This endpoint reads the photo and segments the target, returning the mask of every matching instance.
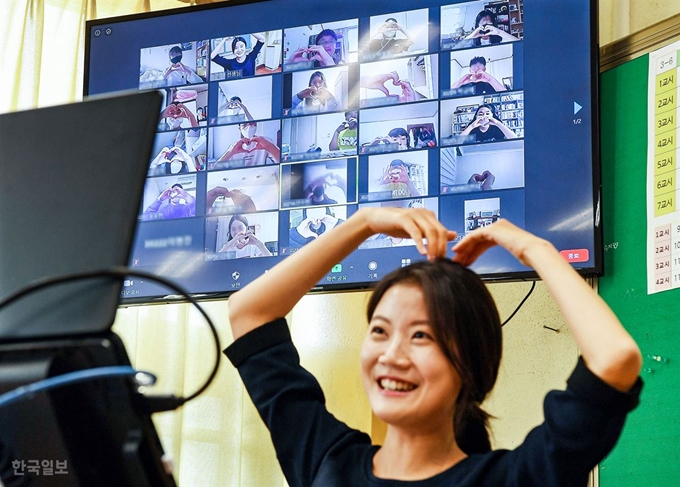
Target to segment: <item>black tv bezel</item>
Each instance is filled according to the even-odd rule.
[[[602,220],[602,189],[600,143],[599,88],[599,45],[598,0],[589,0],[590,53],[591,93],[589,116],[591,120],[591,156],[593,208],[593,253],[594,265],[586,268],[573,267],[584,279],[604,276],[604,250]],[[267,2],[269,0],[231,0],[224,2],[197,5],[90,20],[86,21],[86,30],[84,52],[83,96],[88,97],[92,28],[98,26],[151,18],[169,17],[216,9],[226,9],[243,5]],[[488,283],[534,281],[541,280],[534,270],[490,274],[479,274],[480,278]],[[363,281],[345,284],[317,285],[310,289],[309,293],[340,293],[369,290],[377,283],[373,281]],[[186,297],[174,295],[157,295],[159,296],[129,297],[121,297],[121,306],[127,306],[181,302],[186,302]],[[193,297],[202,301],[226,299],[237,290],[216,291],[190,293]],[[426,4],[422,8],[430,8]]]

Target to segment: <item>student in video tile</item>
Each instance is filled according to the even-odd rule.
[[[206,121],[206,116],[202,107],[198,107],[200,108],[197,108],[196,118],[198,122],[205,121]]]
[[[477,16],[475,22],[475,29],[465,38],[472,41],[474,46],[481,46],[519,40],[517,38],[506,32],[502,29],[498,28],[497,18],[495,14],[488,10],[482,10]]]
[[[231,117],[234,121],[239,120],[250,121],[254,119],[239,96],[232,96],[227,102],[218,108],[218,116]]]
[[[246,40],[244,37],[236,37],[232,38],[226,37],[221,39],[215,47],[211,54],[211,60],[225,69],[225,71],[230,71],[234,72],[239,71],[242,77],[249,77],[255,75],[256,65],[256,58],[264,45],[265,37],[260,33],[253,33],[252,35],[257,41],[255,45],[249,53],[247,53]],[[228,39],[231,39],[231,47],[235,57],[231,58],[222,57],[219,53]]]
[[[328,89],[324,73],[317,71],[310,76],[308,87],[293,96],[292,101],[292,112],[295,114],[302,114],[334,111],[338,109],[339,105],[334,95]]]
[[[344,150],[351,150],[357,148],[357,142],[358,112],[354,110],[345,112],[345,121],[336,128],[329,144],[329,151]]]
[[[338,219],[334,216],[330,207],[322,208],[314,208],[303,209],[303,219],[297,226],[290,229],[289,235],[290,245],[300,247],[311,242],[327,231],[329,231],[342,221]]]
[[[384,137],[378,137],[368,144],[370,145],[393,144],[397,144],[399,151],[411,149],[411,142],[410,137],[407,131],[402,128],[398,127],[389,131],[388,135]]]
[[[495,177],[490,171],[486,170],[481,174],[474,173],[468,181],[468,184],[473,184],[478,186],[480,190],[489,190],[493,189],[493,185],[495,181]]]
[[[194,172],[198,170],[195,160],[186,152],[181,148],[176,146],[171,148],[167,147],[163,147],[156,157],[152,161],[150,165],[149,176],[156,176]]]
[[[452,85],[452,89],[458,89],[460,94],[471,95],[480,95],[500,92],[506,90],[506,87],[492,76],[486,73],[486,60],[483,56],[473,57],[470,62],[469,67],[469,72],[460,78],[457,82]]]
[[[167,86],[184,85],[186,84],[201,83],[205,81],[190,68],[185,65],[181,62],[183,54],[182,50],[180,46],[173,46],[169,52],[170,65],[163,74],[166,81]]]
[[[390,191],[394,197],[414,197],[421,196],[420,192],[413,184],[409,176],[409,170],[406,164],[400,159],[394,159],[385,169],[381,182],[380,191]]]
[[[485,142],[498,141],[517,138],[517,135],[497,118],[493,105],[489,104],[481,104],[477,110],[473,119],[470,123],[459,135],[475,135],[477,142]]]
[[[241,215],[233,215],[229,222],[228,240],[221,248],[218,252],[233,252],[233,259],[260,257],[273,255],[266,247],[255,235],[249,227],[248,219]]]
[[[243,166],[256,166],[268,164],[275,164],[279,161],[280,151],[274,142],[267,137],[256,135],[257,127],[257,123],[248,121],[239,124],[239,130],[241,134],[241,138],[232,144],[229,148],[215,163],[226,161],[243,161]]]
[[[435,147],[437,144],[433,126],[418,126],[416,127],[412,127],[411,129],[413,144],[413,148],[417,149],[422,148]]]
[[[351,486],[564,487],[586,486],[591,470],[615,447],[630,412],[638,406],[643,383],[639,376],[643,361],[638,345],[607,305],[550,243],[503,219],[470,233],[452,248],[453,258],[447,257],[450,242],[458,235],[441,224],[433,212],[422,209],[362,208],[336,228],[294,253],[229,297],[229,320],[235,342],[224,351],[237,369],[268,431],[288,485]],[[513,449],[492,449],[493,428],[483,403],[496,385],[503,353],[503,331],[498,309],[485,283],[468,267],[489,250],[496,247],[508,252],[523,265],[534,269],[545,284],[572,332],[581,355],[564,387],[549,392],[542,400],[545,418]],[[370,236],[380,234],[412,239],[423,259],[389,273],[375,287],[367,303],[365,336],[358,357],[361,380],[373,414],[387,425],[382,445],[376,445],[368,434],[349,426],[332,414],[318,380],[302,365],[285,317],[314,286]],[[345,333],[339,318],[337,331],[324,336],[327,347],[340,347]],[[526,352],[509,351],[517,356]],[[309,316],[313,328],[315,316]]]
[[[326,193],[329,188],[335,188],[341,191],[345,196],[347,193],[347,181],[340,175],[329,172],[316,178],[305,187],[305,192],[309,200],[312,205],[325,205],[338,204],[338,201],[331,198]]]
[[[415,39],[409,31],[397,23],[396,19],[392,18],[388,18],[380,26],[377,31],[373,36],[370,42],[370,52],[380,54],[386,56],[394,56],[399,55],[407,51],[411,45],[415,44]]]
[[[195,216],[195,198],[184,190],[182,184],[176,183],[162,192],[158,197],[145,211],[143,215],[143,220],[164,219],[175,219]]]
[[[292,63],[313,61],[314,67],[323,67],[332,66],[345,63],[336,51],[337,35],[332,29],[323,29],[316,37],[315,44],[306,48],[301,48],[294,52],[287,62]]]
[[[160,113],[160,118],[165,120],[168,130],[177,130],[181,128],[195,127],[199,126],[197,119],[190,109],[186,107],[185,103],[196,100],[197,94],[195,90],[178,90],[174,88],[171,91],[172,102]],[[183,123],[186,127],[182,127]],[[189,123],[184,123],[186,120]]]
[[[206,208],[211,209],[219,198],[223,199],[231,199],[234,208],[241,213],[253,213],[257,211],[257,207],[251,197],[238,189],[229,190],[226,188],[221,186],[217,186],[208,191],[206,197]]]
[[[416,100],[416,94],[408,80],[403,80],[399,79],[397,71],[384,74],[370,75],[361,76],[360,81],[360,87],[367,89],[377,89],[387,96],[391,95],[389,91],[385,86],[386,81],[391,81],[394,86],[399,86],[402,91],[398,98],[399,103],[411,102]]]

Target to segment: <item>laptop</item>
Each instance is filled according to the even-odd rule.
[[[148,91],[102,97],[82,102],[0,115],[0,300],[5,298],[39,279],[128,265],[162,97],[158,91]],[[118,279],[103,278],[59,285],[32,294],[0,310],[0,343],[13,340],[89,335],[109,330],[114,321],[122,284]]]
[[[73,104],[0,115],[0,300],[40,279],[127,265],[131,250],[162,97],[157,91],[99,98]],[[37,393],[0,410],[0,478],[5,485],[31,485],[36,487],[129,486],[176,486],[145,400],[128,376],[84,381]],[[32,294],[0,310],[0,394],[30,383],[99,367],[131,365],[123,343],[110,329],[114,320],[122,286],[121,279],[105,278],[57,286]]]

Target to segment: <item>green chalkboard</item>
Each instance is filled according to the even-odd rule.
[[[615,449],[600,465],[600,486],[608,487],[680,486],[680,288],[647,296],[646,251],[647,98],[649,56],[645,55],[602,73],[600,80],[601,98],[602,207],[605,255],[605,276],[599,280],[599,291],[637,341],[645,358],[642,375],[645,384],[639,408],[630,416],[623,434]],[[652,356],[670,359],[668,363],[656,360]]]

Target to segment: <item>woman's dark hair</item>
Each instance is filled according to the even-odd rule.
[[[337,41],[337,34],[331,29],[324,29],[316,36],[315,40],[315,44],[319,45],[320,39],[323,37],[328,36],[333,37],[333,39]]]
[[[241,103],[242,103],[242,99],[238,96],[232,96],[229,101],[237,101]]]
[[[245,38],[243,37],[237,36],[239,37],[235,37],[232,41],[232,52],[234,52],[236,43],[240,41],[241,42],[247,47],[247,43]]]
[[[502,351],[502,337],[500,320],[494,301],[483,282],[473,271],[448,259],[438,259],[434,261],[420,261],[392,272],[383,278],[376,286],[367,306],[367,314],[369,322],[378,304],[388,289],[397,284],[410,284],[418,286],[422,291],[431,326],[438,344],[461,378],[461,389],[456,402],[453,425],[458,445],[467,455],[490,451],[491,447],[487,429],[489,414],[482,410],[480,405],[494,386],[498,373]]]
[[[483,10],[477,14],[475,21],[475,28],[479,27],[479,24],[484,17],[488,17],[491,21],[493,26],[497,27],[497,19],[495,13],[494,13],[489,10]]]
[[[241,215],[235,214],[230,218],[228,228],[228,240],[226,241],[230,241],[233,239],[233,235],[231,235],[231,231],[232,223],[235,221],[239,221],[243,223],[246,227],[246,229],[249,225],[248,221],[245,217]]]
[[[409,149],[411,148],[410,137],[408,133],[405,129],[399,127],[393,129],[389,131],[388,136],[391,137],[396,137],[405,136],[407,141],[407,146]]]
[[[308,86],[312,86],[312,82],[315,77],[318,77],[322,79],[324,89],[325,88],[327,88],[326,80],[324,75],[323,73],[319,71],[315,71],[310,77],[309,81]]]
[[[471,122],[472,122],[478,118],[478,113],[482,108],[486,108],[490,110],[495,118],[499,118],[496,109],[494,105],[489,103],[484,103],[479,106],[475,112],[475,114]]]
[[[385,21],[385,23],[392,21],[392,22],[397,23],[397,20],[394,18],[387,18]]]
[[[169,51],[169,55],[175,54],[180,55],[184,54],[180,46],[173,46]]]

